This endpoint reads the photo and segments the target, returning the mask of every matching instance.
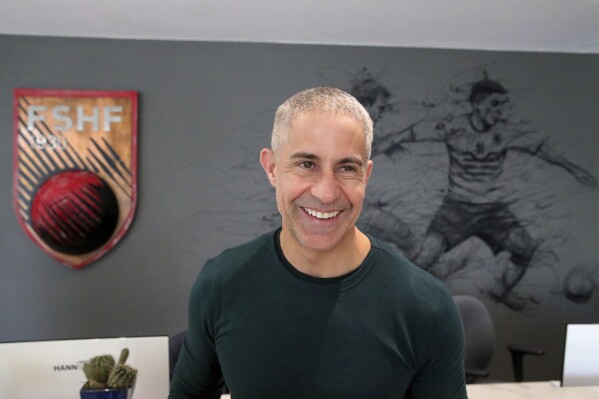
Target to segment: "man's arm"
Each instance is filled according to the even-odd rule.
[[[409,391],[412,399],[467,399],[465,383],[464,356],[464,336],[462,322],[454,302],[449,293],[444,291],[441,297],[435,319],[431,322],[426,351],[427,356],[414,378]]]
[[[215,349],[213,323],[211,323],[212,317],[210,310],[210,285],[203,270],[192,289],[189,304],[189,326],[174,373],[170,387],[169,399],[215,399],[220,398],[224,382]]]

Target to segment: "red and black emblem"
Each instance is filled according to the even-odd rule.
[[[137,92],[91,91],[60,91],[17,89],[14,93],[14,168],[13,203],[20,224],[37,245],[57,260],[71,267],[80,268],[99,258],[113,247],[129,228],[135,212],[137,192]]]

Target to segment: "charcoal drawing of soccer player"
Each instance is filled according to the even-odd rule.
[[[421,267],[434,273],[434,267],[442,255],[471,237],[478,237],[496,254],[503,251],[509,252],[510,256],[502,266],[495,284],[486,292],[490,297],[514,310],[522,310],[530,298],[513,291],[522,279],[533,260],[538,244],[510,209],[504,198],[508,189],[500,179],[509,150],[534,156],[571,174],[581,185],[595,188],[597,184],[595,177],[585,170],[566,159],[547,143],[538,133],[523,129],[509,120],[510,100],[508,90],[499,82],[485,77],[472,85],[468,99],[469,110],[462,114],[445,117],[426,128],[426,123],[416,124],[398,134],[383,136],[375,147],[375,152],[388,154],[402,150],[402,145],[408,143],[439,141],[444,143],[449,156],[448,187],[442,203],[431,221],[420,249],[416,250],[412,261]]]

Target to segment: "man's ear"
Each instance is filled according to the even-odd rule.
[[[368,160],[366,165],[365,174],[366,180],[365,178],[366,184],[367,184],[371,175],[373,167],[373,162],[372,160]]]
[[[263,148],[260,153],[260,162],[269,180],[270,184],[274,187],[276,186],[276,167],[275,156],[272,150],[268,148]]]

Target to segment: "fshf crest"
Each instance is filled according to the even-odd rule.
[[[113,248],[130,227],[136,209],[137,189],[137,91],[72,91],[16,89],[14,93],[13,176],[13,204],[19,223],[32,240],[44,251],[60,262],[74,268],[80,268],[96,260]]]

